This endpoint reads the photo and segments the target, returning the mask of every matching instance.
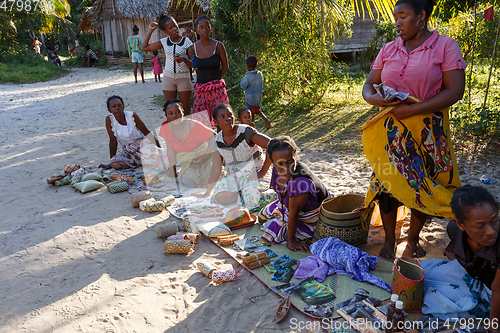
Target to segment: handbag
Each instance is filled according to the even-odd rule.
[[[395,258],[394,265],[392,288],[392,294],[398,294],[399,300],[403,302],[404,305],[403,310],[411,312],[420,312],[423,304],[424,271],[417,260],[409,257]]]

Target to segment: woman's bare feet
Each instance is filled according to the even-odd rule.
[[[411,244],[413,243],[408,242],[404,252],[404,255],[408,255],[414,258],[420,258],[425,256],[426,254],[426,252],[421,246],[418,242]]]
[[[393,242],[387,241],[386,241],[383,246],[379,253],[379,256],[385,258],[395,258],[395,245]]]

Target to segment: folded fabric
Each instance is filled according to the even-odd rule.
[[[437,316],[443,320],[454,320],[451,318],[484,318],[489,311],[489,307],[491,299],[491,290],[486,287],[481,283],[477,279],[475,285],[480,288],[471,288],[470,282],[473,280],[464,268],[460,264],[457,260],[441,259],[429,259],[421,262],[421,267],[423,268],[425,276],[424,283],[424,296],[423,300],[422,313]]]
[[[87,180],[89,181],[85,181],[74,184],[73,187],[77,189],[82,193],[86,193],[97,189],[103,186],[104,186],[104,184],[98,181],[94,180]]]
[[[82,177],[82,181],[92,180],[96,180],[101,181],[102,179],[101,174],[97,172],[93,172],[93,173],[84,174]]]
[[[157,201],[153,198],[151,198],[140,202],[139,205],[140,210],[146,212],[156,212],[165,210],[164,203],[160,201]]]
[[[80,167],[81,166],[77,164],[74,164],[70,165],[64,165],[63,170],[63,171],[65,174],[69,174],[79,169]]]
[[[139,207],[139,203],[142,201],[152,198],[152,195],[150,191],[139,191],[141,192],[132,193],[130,196],[130,202],[131,200],[132,207],[137,208]]]
[[[197,224],[198,229],[204,234],[209,237],[213,237],[222,236],[226,235],[231,234],[231,230],[225,225],[220,222],[209,222],[205,223]]]
[[[293,269],[288,267],[278,266],[279,267],[275,267],[276,271],[271,279],[279,282],[288,283],[291,279],[293,275],[294,270]]]
[[[80,167],[80,168],[70,173],[71,178],[72,177],[76,175],[81,175],[85,174],[85,169],[82,167]]]
[[[335,273],[340,274],[345,274],[356,281],[363,282],[367,282],[391,292],[391,286],[380,278],[370,274],[370,271],[374,269],[378,261],[378,257],[372,256],[365,252],[334,237],[329,237],[318,240],[310,246],[311,253],[332,267]]]
[[[304,258],[299,260],[294,274],[294,278],[299,279],[304,279],[312,276],[315,280],[319,282],[323,282],[328,274],[333,274],[333,269],[329,268],[327,264],[315,256],[313,255]]]
[[[54,181],[54,185],[57,186],[62,186],[70,184],[71,178],[70,176],[66,176],[61,179]]]
[[[125,191],[127,191],[129,187],[127,183],[121,180],[117,181],[114,181],[107,184],[107,188],[109,192],[113,193],[117,193]]]
[[[290,268],[291,267],[297,263],[297,260],[292,258],[287,255],[284,255],[272,263],[271,264],[274,268],[278,269],[280,267],[286,267]]]

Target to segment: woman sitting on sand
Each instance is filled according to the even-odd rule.
[[[262,228],[264,232],[263,239],[268,242],[281,244],[285,242],[291,251],[301,250],[307,253],[308,247],[305,240],[312,237],[319,217],[319,209],[321,204],[329,195],[328,190],[314,174],[305,163],[299,161],[297,156],[298,148],[293,139],[288,136],[280,136],[271,140],[267,148],[267,153],[273,164],[270,188],[278,192],[278,199],[265,207],[259,214],[259,222],[265,222]]]
[[[178,177],[183,184],[189,187],[206,187],[212,166],[213,138],[215,134],[212,130],[201,123],[194,120],[184,118],[184,112],[183,105],[178,99],[173,99],[166,102],[164,106],[164,110],[167,120],[162,124],[159,135],[166,140],[167,148],[167,154],[170,166],[167,174],[171,177],[175,177],[174,167],[177,160],[180,164],[181,168]]]
[[[139,117],[134,112],[124,111],[124,106],[123,99],[119,96],[114,95],[108,98],[106,103],[108,110],[111,114],[107,116],[105,122],[107,131],[109,136],[110,166],[116,169],[136,168],[142,166],[140,148],[142,139],[146,136],[150,135],[149,139],[152,143],[156,141],[156,145],[159,146],[158,142],[155,139]],[[118,142],[124,148],[117,154]]]
[[[269,194],[261,192],[258,178],[262,178],[266,173],[271,163],[269,159],[263,160],[258,147],[266,149],[270,138],[249,126],[241,124],[234,124],[234,117],[231,106],[227,104],[220,104],[214,107],[212,114],[215,123],[221,130],[215,137],[215,147],[216,151],[213,155],[213,164],[210,176],[210,181],[206,193],[201,196],[207,197],[212,195],[212,202],[224,205],[236,204],[251,210],[263,206],[262,200]],[[224,163],[227,174],[221,178],[222,164]]]

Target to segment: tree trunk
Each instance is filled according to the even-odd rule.
[[[498,28],[497,26],[496,40],[495,40],[493,52],[491,62],[487,84],[485,94],[483,105],[483,108],[486,108],[486,106],[491,77],[497,48],[500,30],[500,20],[499,18]]]

